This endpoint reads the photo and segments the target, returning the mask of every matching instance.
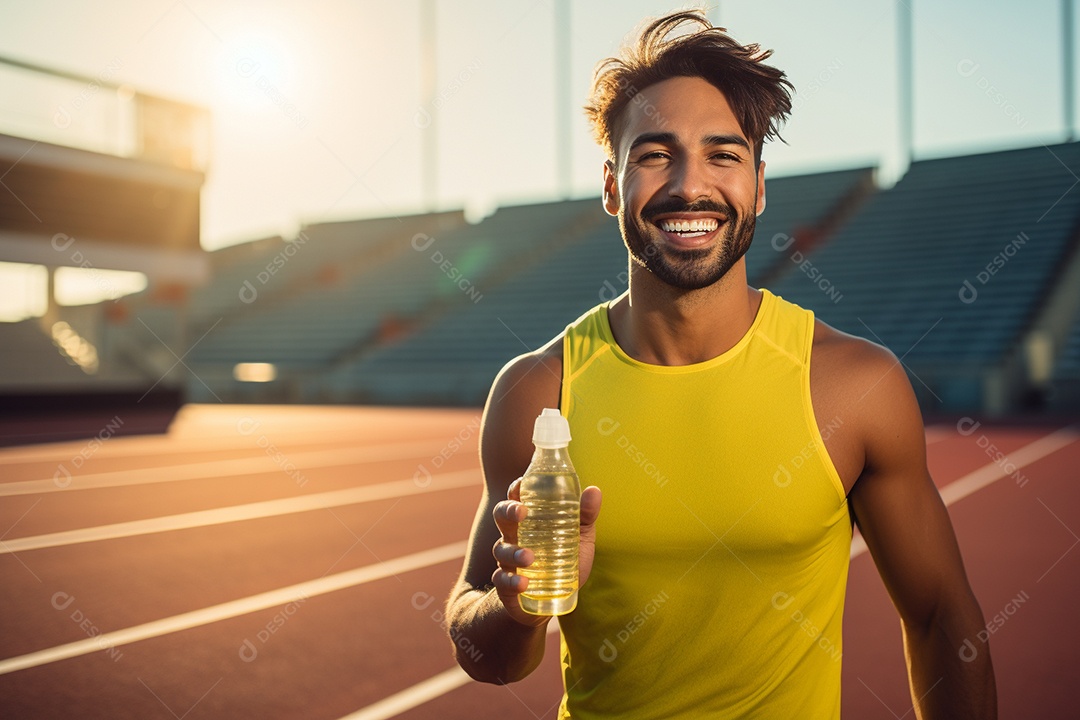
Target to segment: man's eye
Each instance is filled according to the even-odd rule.
[[[655,164],[668,159],[668,154],[661,151],[653,151],[644,154],[638,158],[638,163]]]
[[[736,155],[726,152],[718,153],[711,156],[712,159],[715,160],[727,162],[737,162],[740,158]]]

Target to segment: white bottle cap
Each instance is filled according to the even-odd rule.
[[[533,443],[536,447],[549,449],[566,447],[571,439],[568,421],[560,413],[558,409],[550,408],[545,408],[535,421],[533,437]]]

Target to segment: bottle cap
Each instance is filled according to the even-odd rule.
[[[558,409],[550,408],[545,408],[535,421],[533,437],[533,443],[536,447],[548,449],[566,447],[571,439],[568,421],[560,413]]]

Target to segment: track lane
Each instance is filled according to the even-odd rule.
[[[256,662],[235,661],[244,638],[253,639],[283,608],[278,607],[118,648],[124,656],[114,662],[105,651],[0,677],[0,697],[16,699],[20,717],[175,717],[194,707],[186,717],[309,717],[336,720],[453,667],[445,634],[433,617],[460,568],[460,560],[401,577],[310,599],[260,646]],[[463,499],[413,516],[393,510],[365,536],[372,514],[339,514],[345,525],[324,511],[326,523],[338,525],[337,536],[318,523],[303,523],[270,542],[281,529],[262,520],[236,524],[241,533],[217,535],[213,527],[167,534],[186,540],[143,548],[132,538],[86,546],[131,542],[117,551],[55,558],[50,579],[78,578],[84,589],[68,611],[26,617],[27,632],[86,637],[68,615],[88,596],[93,603],[80,611],[98,625],[95,614],[123,604],[118,621],[172,601],[218,595],[233,600],[244,583],[283,586],[281,570],[340,549],[347,557],[340,567],[372,559],[354,539],[359,536],[377,552],[400,553],[418,538],[447,537],[458,541],[467,535],[479,494],[479,473],[475,490],[456,491]],[[1068,642],[1077,635],[1072,610],[1059,603],[1075,596],[1077,547],[1067,552],[1073,536],[1038,503],[1025,506],[1041,533],[1018,526],[1007,534],[1031,543],[1012,542],[1013,556],[1000,547],[1015,506],[1041,483],[1056,488],[1042,473],[1063,473],[1075,480],[1076,454],[1062,465],[1057,454],[1034,464],[1024,487],[1002,479],[951,507],[972,580],[988,618],[1017,595],[1019,573],[1041,560],[1063,559],[992,638],[1002,697],[1002,717],[1070,717],[1053,713],[1080,703],[1075,683],[1066,676],[1080,664]],[[868,555],[853,560],[845,632],[845,717],[894,717],[862,684],[865,680],[898,715],[909,709],[898,623]],[[561,694],[556,642],[551,638],[542,668],[525,681],[506,688],[470,683],[409,711],[401,717],[551,716]],[[983,436],[1008,454],[1048,431],[1035,429],[980,428],[968,437],[942,425],[934,434],[927,454],[938,486],[993,461],[978,443]],[[236,422],[236,409],[214,421],[212,408],[202,408],[201,421],[211,424],[182,439],[192,427],[181,427],[167,439],[200,458],[197,437],[213,437]],[[38,584],[15,558],[0,557],[0,609],[29,607],[7,591],[8,579],[25,575],[25,588]],[[1075,531],[1080,531],[1079,500],[1069,491],[1037,493]],[[186,482],[191,495],[218,503],[241,478],[223,478],[197,487]],[[437,424],[446,441],[461,435],[477,411],[442,414]],[[398,436],[389,422],[380,438],[398,442],[409,437],[417,412],[396,415]],[[312,491],[356,482],[346,469],[328,468]],[[960,520],[968,506],[999,495],[1008,486],[1023,494],[995,500],[972,519]],[[475,465],[475,432],[455,457]],[[53,514],[43,499],[14,530],[19,535],[29,518]],[[147,572],[170,583],[165,593],[138,579]],[[275,415],[275,432],[288,433],[288,408]],[[0,639],[15,622],[3,619],[16,613],[0,613]],[[33,565],[52,550],[20,554]],[[377,412],[369,415],[371,439],[380,425]],[[245,492],[258,494],[261,485],[254,475]],[[397,480],[402,476],[383,477],[373,468],[372,481]],[[1005,585],[994,591],[987,579],[1003,578]],[[1032,704],[1027,696],[1040,691],[1045,702]],[[52,595],[42,590],[37,602],[47,606]],[[147,496],[137,506],[153,508],[154,498]],[[1,498],[0,509],[6,512],[13,498]],[[855,667],[863,672],[851,681],[847,672]],[[107,502],[80,518],[95,517]],[[189,555],[167,546],[186,545]],[[117,669],[134,659],[134,670]],[[312,413],[295,415],[311,423]]]
[[[948,507],[970,580],[988,623],[1023,591],[1031,596],[991,639],[997,679],[1001,717],[1071,718],[1080,696],[1073,680],[1068,687],[1060,678],[1080,665],[1074,638],[1080,636],[1080,617],[1070,607],[1080,588],[1080,553],[1070,568],[1056,570],[1040,584],[1036,579],[1073,540],[1037,501],[1043,492],[1072,513],[1074,530],[1080,529],[1080,488],[1071,469],[1080,465],[1080,441],[1022,468],[1029,481],[1022,487],[1005,477]],[[911,710],[899,619],[868,553],[852,561],[845,615],[843,701],[845,715],[870,720],[892,720]],[[1013,433],[1002,433],[1001,444],[1006,444]]]
[[[84,630],[62,620],[52,602],[57,592],[75,598],[79,609],[102,632],[109,632],[248,596],[462,540],[468,533],[468,522],[479,496],[479,487],[465,487],[445,492],[309,512],[224,525],[34,551],[16,556],[0,555],[0,575],[7,579],[0,591],[4,607],[20,607],[20,613],[0,613],[0,657],[6,658],[85,638]],[[18,562],[25,562],[34,575]]]

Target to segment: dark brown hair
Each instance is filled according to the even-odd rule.
[[[675,77],[700,77],[724,93],[743,130],[754,145],[756,162],[760,160],[764,139],[780,138],[779,127],[790,114],[792,86],[783,72],[763,62],[773,54],[771,50],[762,51],[758,44],[741,45],[728,35],[725,28],[714,27],[701,9],[675,12],[649,22],[635,42],[624,45],[620,57],[602,60],[595,70],[591,95],[585,109],[596,139],[611,159],[617,161],[615,144],[622,113],[644,88],[661,81]],[[669,37],[680,26],[686,24],[699,26],[696,31]]]

